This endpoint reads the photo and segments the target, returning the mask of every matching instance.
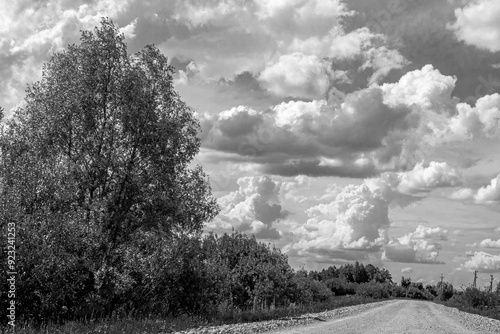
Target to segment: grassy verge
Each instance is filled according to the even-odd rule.
[[[283,318],[295,317],[310,313],[316,313],[343,307],[369,303],[381,301],[381,299],[375,299],[367,298],[355,296],[344,296],[334,297],[330,302],[311,304],[313,305],[303,305],[291,308],[279,308],[274,310],[270,310],[254,312],[249,311],[245,312],[237,312],[221,314],[209,320],[197,317],[183,316],[172,319],[111,319],[95,322],[69,322],[60,326],[53,324],[49,324],[45,325],[40,328],[35,328],[28,323],[17,324],[15,333],[38,334],[44,333],[65,334],[78,334],[97,333],[116,334],[135,333],[139,334],[160,333],[172,333],[178,331],[186,330],[204,326],[214,326],[228,324],[244,323],[269,320],[275,320]],[[8,328],[3,326],[2,333],[9,333]]]
[[[494,319],[500,321],[500,309],[498,308],[476,308],[465,305],[460,304],[451,302],[444,302],[436,300],[434,302],[450,307],[456,308],[461,311],[473,314],[475,314]]]

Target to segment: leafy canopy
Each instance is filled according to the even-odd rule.
[[[180,98],[172,86],[173,70],[163,54],[155,46],[147,46],[135,55],[129,55],[122,35],[109,19],[102,19],[101,26],[92,31],[83,31],[79,45],[69,45],[65,51],[54,54],[43,67],[41,80],[27,88],[25,102],[5,124],[0,124],[0,224],[5,235],[7,223],[16,223],[18,258],[16,265],[19,275],[17,302],[25,317],[40,320],[59,317],[61,308],[76,316],[84,316],[87,311],[97,309],[104,315],[134,299],[137,285],[150,286],[166,263],[170,240],[184,236],[199,236],[205,222],[211,220],[219,210],[201,166],[191,167],[190,163],[199,150],[200,141],[197,136],[200,126],[193,112]],[[5,303],[6,267],[2,262],[0,299]],[[0,243],[2,250],[7,250],[5,236]],[[139,309],[141,304],[130,306]]]

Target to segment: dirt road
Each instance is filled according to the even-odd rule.
[[[352,316],[315,323],[309,325],[272,332],[274,334],[333,334],[337,333],[348,334],[362,333],[367,334],[391,334],[414,333],[451,334],[488,333],[500,333],[499,321],[468,314],[430,302],[403,300],[399,300],[379,306]]]

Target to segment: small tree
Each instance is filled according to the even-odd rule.
[[[452,284],[448,282],[438,282],[436,286],[437,294],[437,295],[439,299],[445,301],[449,299],[453,296],[454,292],[454,289]]]
[[[406,289],[411,285],[411,278],[406,278],[402,277],[401,280],[401,286]]]

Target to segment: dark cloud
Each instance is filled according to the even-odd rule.
[[[410,111],[407,107],[390,107],[383,102],[382,91],[378,88],[370,88],[347,95],[342,106],[330,105],[325,101],[291,101],[263,111],[258,111],[242,106],[222,112],[217,116],[205,116],[202,120],[203,146],[218,151],[233,153],[227,158],[236,161],[247,161],[260,165],[263,172],[285,176],[293,176],[302,174],[315,176],[368,177],[376,175],[379,171],[376,166],[378,161],[385,163],[401,152],[398,136],[391,137],[394,131],[403,131],[409,127],[406,118]]]
[[[349,164],[341,166],[329,166],[321,165],[321,160],[314,160],[310,161],[306,160],[298,160],[285,163],[266,163],[261,168],[262,173],[284,176],[289,176],[306,175],[314,177],[335,176],[347,178],[362,178],[373,177],[379,173],[374,165],[369,164],[369,165],[358,166],[353,164]]]
[[[421,257],[418,251],[411,247],[404,247],[384,246],[384,259],[388,261],[402,263],[411,263],[434,264],[445,264],[445,262],[440,261],[436,259]]]

